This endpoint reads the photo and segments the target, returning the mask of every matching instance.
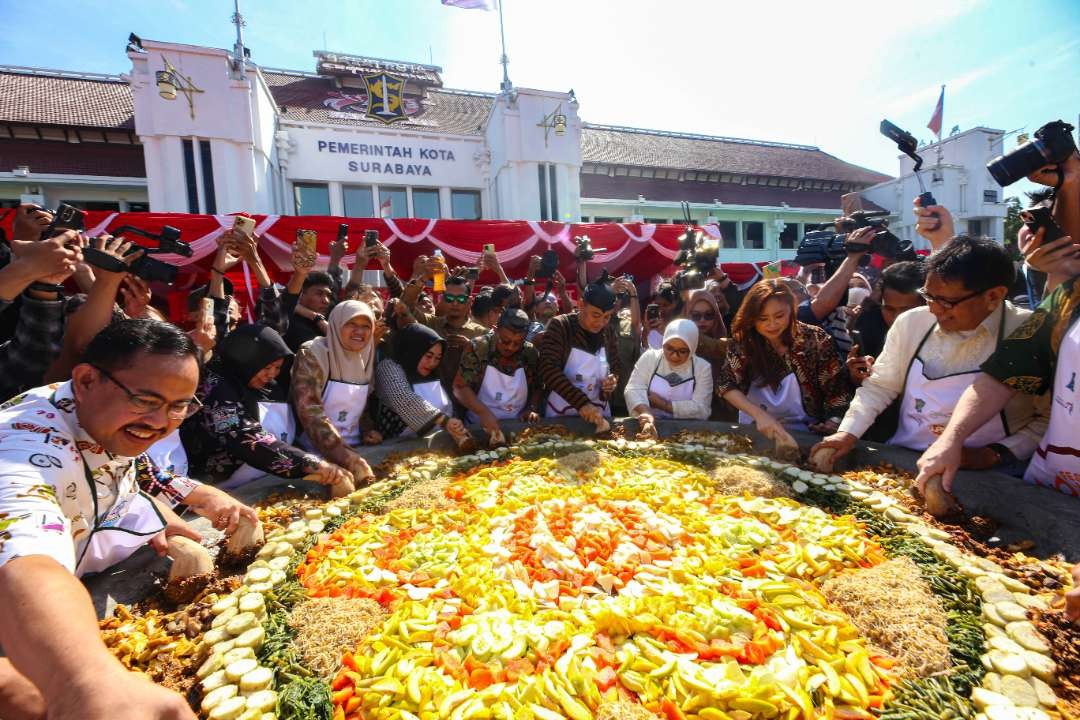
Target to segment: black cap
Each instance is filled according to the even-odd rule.
[[[508,308],[503,311],[498,320],[497,327],[502,328],[508,328],[520,332],[526,332],[531,324],[528,316],[523,310],[515,308]]]
[[[595,307],[602,311],[606,312],[613,309],[616,301],[616,295],[606,283],[599,281],[587,285],[583,296],[586,303]]]

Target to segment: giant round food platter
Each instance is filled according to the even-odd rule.
[[[252,557],[224,561],[193,600],[176,608],[153,596],[102,621],[105,643],[129,667],[185,694],[199,714],[212,720],[326,719],[417,720],[700,719],[1031,720],[1076,717],[1080,692],[1074,633],[1054,607],[1067,581],[1063,563],[1039,562],[1018,552],[990,551],[963,532],[937,526],[897,490],[903,476],[885,468],[826,475],[755,453],[744,436],[682,431],[660,442],[619,438],[599,440],[547,425],[518,437],[517,444],[465,456],[419,451],[392,456],[378,468],[379,482],[330,502],[295,494],[272,496],[260,505],[265,541]]]

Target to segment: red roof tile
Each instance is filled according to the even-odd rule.
[[[101,77],[89,79],[48,74],[53,71],[20,72],[4,68],[0,73],[0,121],[31,124],[118,129],[134,129],[133,103],[130,86],[118,78]]]
[[[836,181],[866,186],[887,180],[889,176],[845,162],[814,147],[695,135],[674,134],[655,131],[584,124],[582,139],[583,162],[675,169],[700,170],[736,174]]]

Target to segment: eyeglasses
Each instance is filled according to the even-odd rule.
[[[702,321],[710,322],[715,321],[716,317],[715,313],[709,312],[704,313],[694,312],[690,312],[690,318],[694,323]]]
[[[983,294],[986,291],[977,291],[956,299],[945,299],[931,294],[924,288],[919,288],[915,292],[928,303],[932,302],[939,305],[946,310],[950,310],[971,299]]]
[[[469,294],[456,295],[444,293],[442,297],[443,301],[450,303],[459,303],[463,305],[468,303],[470,297]]]
[[[689,348],[675,348],[667,346],[663,346],[664,352],[672,355],[676,357],[687,357],[690,353]]]
[[[104,369],[96,365],[92,365],[96,370],[126,393],[130,404],[135,412],[140,415],[147,415],[157,411],[164,406],[168,407],[166,413],[169,418],[182,420],[190,417],[196,413],[203,407],[201,402],[196,397],[167,404],[162,398],[152,395],[135,393]]]

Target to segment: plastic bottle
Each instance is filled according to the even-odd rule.
[[[440,268],[433,273],[433,290],[436,292],[445,292],[445,271],[444,273],[445,264],[442,251],[439,249],[434,249],[433,257],[439,260],[440,264]]]

